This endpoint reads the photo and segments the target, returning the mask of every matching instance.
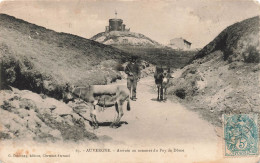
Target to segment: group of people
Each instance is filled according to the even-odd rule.
[[[140,79],[141,75],[141,72],[139,64],[137,62],[137,58],[136,56],[132,56],[130,62],[126,65],[125,70],[126,75],[127,73],[127,87],[129,90],[130,94],[130,98],[131,100],[136,101],[137,99],[136,95],[137,93],[137,83]],[[65,88],[63,95],[62,94],[64,102],[68,103],[68,102],[73,100],[73,98],[71,94],[71,88],[67,82]],[[162,75],[164,74],[162,70],[162,72],[157,70],[157,66],[156,69],[154,76],[158,76],[156,79],[155,81],[157,85],[158,83],[156,82],[163,83],[162,81],[157,81],[160,76],[158,75]],[[159,98],[159,95],[158,96]]]
[[[125,72],[127,75],[127,88],[129,89],[130,93],[130,99],[134,101],[138,100],[137,99],[136,95],[137,83],[140,79],[141,71],[140,73],[140,68],[137,62],[137,58],[136,56],[132,56],[130,61],[125,68]],[[166,91],[167,87],[166,85],[169,83],[170,73],[170,68],[164,66],[157,67],[156,65],[156,69],[154,74],[155,82],[157,86],[158,90],[158,95],[157,100],[162,101],[160,100],[165,100]]]

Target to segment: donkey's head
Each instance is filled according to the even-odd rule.
[[[170,73],[169,69],[163,69],[162,76],[164,77],[168,77],[169,72]]]
[[[169,68],[167,69],[163,69],[163,71],[161,75],[162,75],[162,85],[166,86],[164,85],[168,84],[169,80],[169,76],[170,70]]]

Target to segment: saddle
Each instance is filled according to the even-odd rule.
[[[98,97],[95,97],[96,100],[98,100],[98,104],[96,104],[102,107],[110,107],[114,105],[116,98],[115,96],[109,95],[102,95]]]

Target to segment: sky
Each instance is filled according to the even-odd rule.
[[[260,3],[252,0],[166,0],[138,0],[140,1],[126,0],[117,1],[113,0],[73,0],[40,0],[21,1],[23,0],[9,1],[2,0],[0,3],[0,13],[4,13],[47,28],[60,32],[64,32],[78,35],[82,37],[89,38],[100,32],[103,32],[108,24],[108,20],[115,17],[115,9],[118,13],[117,17],[122,19],[126,25],[132,32],[141,33],[154,40],[160,43],[165,44],[169,43],[170,39],[181,37],[191,42],[193,48],[202,48],[216,37],[223,29],[232,24],[254,16],[260,15]]]

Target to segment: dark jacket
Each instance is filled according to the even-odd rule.
[[[125,73],[127,74],[129,78],[133,78],[134,79],[140,78],[140,74],[141,76],[139,65],[136,63],[128,63],[125,69]]]

